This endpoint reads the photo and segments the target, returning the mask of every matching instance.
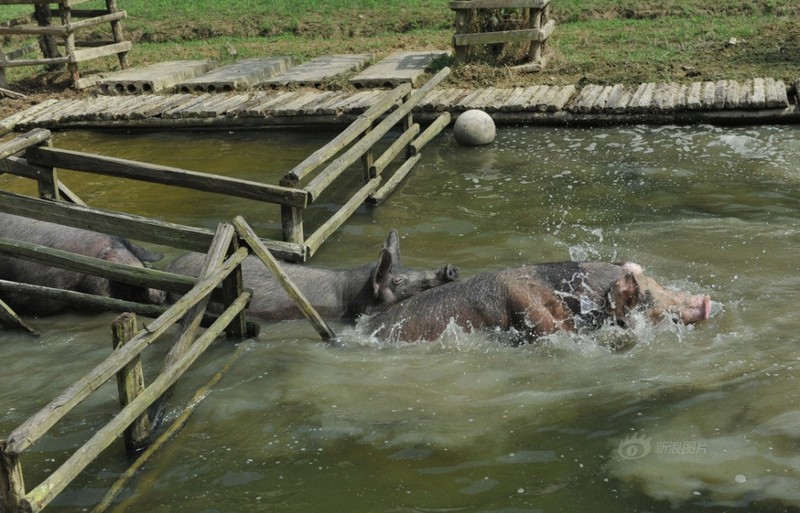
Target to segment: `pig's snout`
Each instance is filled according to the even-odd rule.
[[[689,324],[701,321],[708,320],[710,316],[711,306],[711,301],[709,295],[697,295],[691,297],[686,308],[681,309],[681,319],[685,324]]]
[[[450,264],[448,264],[437,272],[437,278],[444,282],[448,282],[455,281],[459,278],[459,271],[457,267]]]

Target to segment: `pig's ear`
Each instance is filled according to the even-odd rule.
[[[383,245],[383,249],[389,252],[393,260],[393,265],[400,265],[400,248],[399,250],[400,241],[399,234],[395,229],[391,229],[387,235]]]
[[[384,247],[381,251],[377,264],[373,270],[371,282],[372,281],[373,292],[375,297],[379,297],[381,288],[385,286],[391,278],[394,264],[394,258],[390,250]]]
[[[612,313],[617,320],[623,320],[631,310],[635,308],[639,300],[639,287],[632,272],[627,274],[615,281],[612,287],[607,293],[606,301],[609,308],[609,313]]]

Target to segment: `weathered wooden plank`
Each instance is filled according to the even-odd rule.
[[[304,91],[294,91],[285,96],[278,97],[250,110],[249,112],[260,112],[260,115],[265,116],[272,116],[284,105],[294,101],[305,96],[306,92]]]
[[[570,84],[559,88],[547,108],[548,112],[556,112],[562,110],[572,98],[574,96],[577,89],[574,85]]]
[[[653,109],[659,112],[670,112],[674,110],[676,98],[680,88],[679,84],[675,83],[659,83],[654,91],[652,105],[653,105]]]
[[[229,92],[259,85],[278,74],[284,72],[294,65],[294,59],[289,56],[244,59],[208,72],[177,84],[176,89],[184,93],[217,92]]]
[[[557,98],[559,97],[563,90],[563,86],[551,86],[548,90],[542,97],[539,102],[538,110],[541,112],[555,112],[557,109],[555,103]]]
[[[264,102],[266,98],[270,98],[279,94],[271,91],[257,91],[250,94],[250,99],[235,107],[228,110],[227,116],[232,117],[236,117],[247,111],[247,110]]]
[[[0,160],[4,159],[10,156],[25,150],[30,147],[50,140],[51,134],[49,130],[43,129],[34,129],[19,135],[12,140],[0,143]]]
[[[376,63],[350,78],[349,82],[357,88],[370,87],[394,87],[402,83],[410,83],[416,88],[419,77],[424,74],[427,67],[434,59],[448,55],[448,52],[438,51],[413,51],[409,52],[396,52]]]
[[[740,108],[746,109],[750,107],[753,91],[753,79],[747,79],[742,82],[740,89],[740,99],[739,104]]]
[[[788,106],[788,97],[787,99],[785,84],[781,81],[777,81],[773,78],[767,78],[765,81],[765,88],[766,94],[765,96],[767,108],[780,108]]]
[[[482,90],[474,90],[465,96],[454,106],[454,110],[459,111],[465,111],[471,108],[474,104],[473,100],[482,94]]]
[[[315,109],[315,114],[333,115],[337,113],[335,106],[350,97],[350,93],[346,92],[338,92],[333,95],[326,100],[317,105]]]
[[[146,181],[229,195],[256,200],[304,208],[308,205],[308,196],[304,191],[262,183],[164,166],[111,157],[95,155],[75,151],[46,147],[28,148],[25,156],[28,162],[36,165],[94,172],[100,174]]]
[[[228,110],[236,107],[244,102],[250,98],[250,94],[238,94],[231,96],[227,97],[226,100],[220,103],[215,106],[213,116],[227,116]]]
[[[322,92],[319,92],[313,95],[312,100],[299,108],[298,107],[297,113],[299,114],[310,115],[315,113],[317,108],[321,105],[326,101],[336,95],[337,93],[333,91],[326,91]]]
[[[685,110],[686,108],[687,97],[689,86],[686,84],[681,84],[675,99],[675,110]]]
[[[740,107],[740,99],[741,95],[740,90],[740,86],[738,82],[734,80],[730,80],[727,84],[724,101],[725,108],[730,109],[736,109]]]
[[[761,109],[766,107],[766,97],[765,80],[762,78],[753,78],[753,90],[751,98],[750,108]]]
[[[428,95],[427,95],[423,101],[413,110],[416,112],[433,112],[435,108],[435,105],[439,98],[448,93],[449,91],[445,89],[433,91]]]
[[[710,81],[703,82],[703,89],[701,97],[701,102],[702,108],[707,109],[713,109],[715,100],[716,91],[716,87],[715,83]]]
[[[481,102],[475,107],[485,111],[494,110],[491,106],[497,97],[502,94],[502,90],[498,88],[494,87],[489,87],[485,89],[485,94],[477,99]]]
[[[549,86],[543,85],[536,85],[527,87],[526,87],[524,92],[518,101],[519,105],[519,111],[535,110],[538,100],[541,95]]]
[[[174,95],[156,95],[141,97],[145,101],[139,105],[128,110],[127,115],[128,119],[145,119],[155,116],[159,116],[163,113],[189,100],[192,96],[188,94],[176,94]]]
[[[130,119],[130,114],[132,110],[141,107],[143,98],[132,96],[130,97],[121,98],[117,97],[117,103],[112,105],[104,112],[98,115],[100,119],[113,121],[118,120],[126,120]]]
[[[700,82],[693,82],[689,87],[687,95],[686,107],[691,110],[701,109],[702,105],[702,94],[703,84]]]
[[[443,97],[441,99],[435,106],[435,112],[442,112],[451,110],[454,106],[469,94],[471,90],[465,89],[450,89],[450,94]]]
[[[210,117],[216,106],[227,99],[222,95],[209,93],[205,93],[205,96],[202,101],[194,103],[192,105],[176,111],[173,111],[173,115],[182,118]]]
[[[582,89],[574,101],[570,110],[581,113],[587,113],[592,110],[599,96],[604,91],[604,86],[592,84],[588,84],[582,88]]]
[[[181,113],[194,106],[205,101],[213,96],[209,93],[204,93],[204,94],[193,96],[185,101],[166,111],[162,112],[162,118],[167,119],[173,119],[182,117]]]
[[[609,94],[606,104],[603,109],[604,112],[609,113],[615,112],[620,108],[624,110],[630,97],[628,94],[626,97],[627,90],[623,84],[615,84],[612,88]]]
[[[343,73],[359,70],[373,60],[373,54],[342,54],[318,57],[289,69],[285,72],[264,81],[264,83],[276,86],[285,86],[291,84],[320,87],[323,82]]]
[[[511,90],[511,94],[505,99],[504,103],[500,106],[499,110],[502,112],[509,112],[519,110],[521,110],[521,107],[519,103],[520,99],[522,98],[526,91],[524,87],[516,87]]]
[[[378,90],[374,90],[372,91],[366,91],[365,94],[352,104],[345,110],[345,114],[353,114],[360,113],[366,110],[376,103],[383,95],[386,91]]]
[[[715,87],[714,100],[713,107],[718,110],[724,109],[725,105],[726,92],[728,85],[728,80],[720,80],[715,83]]]
[[[644,89],[640,98],[637,104],[632,105],[637,111],[642,112],[649,110],[651,106],[653,94],[655,90],[656,84],[651,82],[652,83],[646,83]]]
[[[486,102],[485,109],[489,112],[498,112],[505,105],[509,98],[511,96],[515,93],[515,89],[504,88],[496,91],[496,93],[492,97],[488,98]]]
[[[505,31],[457,34],[453,35],[453,43],[455,46],[476,45],[532,41],[541,42],[545,41],[552,33],[555,27],[555,21],[551,19],[542,28],[511,30]]]
[[[473,9],[504,8],[523,8],[544,9],[550,2],[550,0],[451,0],[449,4],[450,9],[454,10]]]
[[[49,109],[59,101],[56,99],[47,99],[40,103],[10,116],[0,121],[0,132],[4,134],[12,130],[18,125],[22,126],[29,124],[30,120],[39,115],[40,113]]]

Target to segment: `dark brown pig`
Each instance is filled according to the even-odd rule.
[[[147,263],[159,260],[161,255],[140,247],[125,239],[121,238],[4,213],[0,213],[0,237],[28,242],[86,256],[143,268]],[[164,295],[162,291],[113,282],[107,279],[47,266],[26,260],[0,255],[0,279],[129,300],[159,304],[164,302]],[[19,313],[34,315],[45,315],[57,313],[67,307],[64,303],[13,293],[3,293],[0,298]]]
[[[632,263],[593,263],[563,262],[525,266],[488,272],[425,292],[389,307],[362,321],[362,326],[380,339],[411,341],[433,340],[441,335],[451,321],[467,331],[486,329],[507,331],[514,330],[522,341],[532,341],[538,337],[562,330],[573,332],[597,329],[609,319],[623,326],[630,322],[630,313],[641,310],[652,320],[671,317],[686,324],[708,319],[710,314],[710,300],[708,295],[692,295],[665,289],[645,274],[639,265]]]
[[[371,313],[386,305],[392,304],[431,288],[458,279],[458,269],[449,264],[437,271],[418,271],[402,269],[400,263],[399,236],[395,230],[390,230],[376,262],[349,269],[334,270],[294,264],[283,264],[282,268],[322,316],[329,319],[354,319],[363,314]],[[265,320],[302,319],[302,313],[270,272],[258,258],[250,256],[243,262],[243,279],[245,287],[253,289],[253,296],[248,311],[252,316]],[[186,253],[167,266],[166,271],[196,276],[202,266],[204,255],[196,253]]]

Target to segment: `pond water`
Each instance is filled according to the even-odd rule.
[[[564,260],[632,260],[665,285],[713,297],[711,320],[689,327],[664,323],[623,332],[607,327],[589,336],[556,334],[528,347],[508,347],[487,336],[450,330],[436,342],[418,345],[376,342],[349,325],[333,324],[343,341],[335,349],[319,342],[304,321],[288,321],[263,326],[261,337],[235,344],[220,339],[179,384],[177,397],[185,401],[226,363],[230,368],[198,405],[186,427],[124,489],[111,511],[147,512],[437,512],[730,511],[779,511],[800,508],[800,319],[800,127],[646,127],[633,126],[603,129],[514,128],[501,130],[493,146],[475,149],[459,148],[447,133],[430,145],[410,179],[381,208],[360,210],[313,258],[314,266],[343,267],[373,260],[388,229],[399,229],[405,266],[433,268],[452,261],[464,275],[524,263]],[[55,145],[277,183],[278,176],[328,141],[333,134],[254,132],[100,134],[88,132],[58,133]],[[4,331],[0,399],[0,434],[6,434],[110,353],[110,315],[67,315],[31,321],[45,334],[38,340]],[[212,195],[66,173],[63,180],[91,204],[208,227],[241,213],[266,236],[279,228],[278,210]],[[116,386],[110,383],[22,457],[30,489],[116,411]],[[105,453],[49,509],[53,511],[91,511],[127,465],[120,443]],[[311,227],[336,207],[338,191],[309,214]],[[153,370],[167,349],[157,344],[144,355]],[[0,186],[21,190],[24,186],[0,177]]]

